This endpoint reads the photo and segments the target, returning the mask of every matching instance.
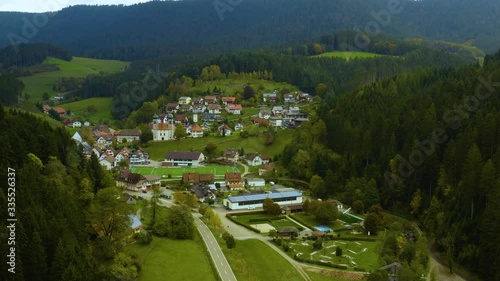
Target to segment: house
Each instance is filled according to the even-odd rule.
[[[205,199],[215,199],[216,197],[215,192],[216,194],[216,190],[211,189],[209,186],[200,184],[196,184],[192,186],[191,191],[201,202],[204,202]]]
[[[81,130],[76,132],[75,132],[72,137],[73,141],[74,139],[76,143],[81,143],[83,140],[82,136],[82,132]]]
[[[153,115],[152,120],[152,124],[160,124],[165,123],[169,123],[171,122],[169,121],[173,119],[173,115],[171,113],[169,114],[158,114]]]
[[[177,124],[184,123],[188,123],[189,121],[188,117],[186,116],[188,115],[176,115],[174,118],[175,123]]]
[[[103,166],[108,170],[110,170],[115,167],[116,162],[117,164],[115,157],[111,156],[105,156],[105,158],[104,159],[100,161],[101,166]]]
[[[119,175],[115,178],[117,187],[123,187],[128,190],[135,191],[145,190],[146,188],[145,184],[147,179],[143,176],[139,174],[132,173],[129,169],[123,169],[125,170],[121,170]]]
[[[171,123],[152,124],[151,130],[153,135],[153,141],[166,141],[173,140],[174,138],[175,125],[171,122]]]
[[[130,205],[136,205],[137,201],[138,200],[133,197],[133,196],[128,193],[124,193],[124,197],[126,198],[126,203]]]
[[[157,175],[153,174],[151,175],[144,175],[145,181],[145,185],[147,190],[149,190],[152,188],[159,188],[160,186],[160,177]]]
[[[289,205],[282,207],[282,212],[284,211],[286,215],[289,215],[293,213],[303,212],[303,204],[298,204],[294,205]],[[313,234],[314,236],[314,231]]]
[[[269,119],[272,115],[272,111],[270,110],[260,110],[259,113],[259,118]]]
[[[49,114],[49,111],[53,108],[49,106],[50,105],[44,104],[43,105],[43,111],[45,114]]]
[[[223,105],[234,104],[236,103],[236,98],[234,97],[223,97],[221,98]]]
[[[263,154],[261,155],[253,153],[251,154],[249,154],[247,158],[247,165],[252,166],[259,166],[263,164],[269,163],[270,157],[269,159],[269,155],[265,155]]]
[[[214,175],[212,174],[208,174],[190,173],[184,173],[182,182],[186,184],[191,184],[206,183],[210,183],[214,182]]]
[[[197,124],[193,124],[191,127],[191,137],[196,138],[203,137],[203,129]]]
[[[82,126],[82,124],[80,120],[76,118],[75,118],[70,122],[72,122],[71,125],[73,128],[81,128]]]
[[[237,172],[230,172],[232,173],[227,173],[225,174],[225,178],[226,186],[232,190],[244,190],[244,183],[245,183],[241,175],[241,173]]]
[[[178,102],[180,106],[181,105],[186,105],[191,104],[191,99],[192,101],[191,97],[183,96],[181,97],[180,97]]]
[[[173,113],[176,114],[180,107],[178,103],[167,103],[167,105],[165,107],[166,112],[171,113]]]
[[[222,125],[218,127],[218,132],[219,132],[221,136],[227,136],[231,135],[233,131],[228,125],[224,124],[222,124]]]
[[[217,102],[217,97],[215,96],[207,96],[203,99],[205,100],[205,105],[216,104]]]
[[[51,108],[54,110],[58,113],[60,117],[63,117],[66,113],[67,112],[64,108],[60,107]]]
[[[183,152],[169,151],[166,155],[163,164],[165,166],[172,166],[177,167],[175,166],[188,167],[199,167],[200,163],[204,162],[205,158],[205,156],[200,152]]]
[[[142,223],[136,215],[131,214],[129,215],[128,215],[131,221],[131,227],[134,232],[140,230],[142,227]]]
[[[243,129],[244,127],[241,123],[237,123],[234,128],[235,132],[236,131]]]
[[[261,126],[268,126],[269,124],[269,122],[264,118],[253,118],[252,121],[254,125]]]
[[[266,173],[268,172],[272,172],[276,171],[276,168],[274,163],[265,163],[267,164],[263,164],[261,168],[260,166],[258,173],[260,177],[261,176]]]
[[[277,93],[265,93],[261,96],[263,97],[263,102],[269,102],[273,103],[278,101],[278,98]]]
[[[117,137],[117,142],[119,143],[127,142],[139,141],[141,135],[141,131],[137,129],[125,129],[118,132]]]
[[[181,105],[179,109],[179,111],[184,112],[192,112],[193,108],[194,107],[190,104],[183,104],[185,105]]]
[[[288,236],[292,237],[292,235],[300,233],[299,232],[299,231],[296,227],[290,226],[285,226],[283,227],[278,227],[277,229],[277,233],[278,235],[283,237],[284,236]]]
[[[221,112],[221,106],[217,104],[209,104],[208,107],[208,112],[211,113],[216,114],[220,114]]]
[[[89,127],[91,125],[90,121],[85,121],[83,124],[84,127]]]
[[[226,107],[226,111],[232,114],[233,114],[237,115],[242,114],[242,109],[243,109],[241,104],[228,104]]]
[[[297,100],[300,102],[311,102],[313,100],[311,95],[310,95],[307,93],[302,93],[297,96]]]
[[[219,117],[219,116],[213,113],[204,113],[203,116],[203,120],[206,122],[213,122],[218,121]]]
[[[284,94],[283,97],[283,101],[286,103],[294,103],[296,100],[294,96],[292,95],[294,94]]]
[[[287,112],[287,114],[300,114],[301,112],[300,113],[300,108],[297,106],[289,106]],[[305,114],[306,117],[307,115],[307,113],[303,113]]]
[[[200,114],[206,111],[207,107],[203,104],[196,104],[192,106],[192,112],[196,114]]]
[[[199,97],[193,97],[191,101],[192,104],[195,105],[202,105],[204,102],[203,98]]]
[[[277,191],[273,191],[269,193],[250,194],[235,196],[229,196],[223,200],[223,204],[227,209],[232,210],[252,209],[257,208],[262,208],[263,202],[266,198],[270,198],[274,200],[273,201],[281,206],[301,204],[303,200],[302,192],[296,190],[295,190],[281,192]]]
[[[273,106],[272,110],[271,110],[273,115],[275,116],[279,116],[283,114],[284,110],[283,106]]]
[[[246,180],[249,187],[265,187],[265,180],[261,178],[251,178]]]
[[[223,156],[225,161],[237,162],[239,158],[239,151],[236,149],[226,149]]]
[[[284,128],[284,124],[283,119],[282,117],[276,117],[274,116],[269,118],[270,126],[271,126],[277,129],[280,128]]]

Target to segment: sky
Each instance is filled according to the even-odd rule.
[[[82,4],[95,5],[120,5],[118,4],[129,5],[135,4],[137,3],[148,2],[148,0],[0,0],[0,11],[8,11],[31,12],[38,12],[57,11],[69,6],[74,5]]]

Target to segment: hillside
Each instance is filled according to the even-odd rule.
[[[379,57],[380,55],[379,54],[364,52],[327,52],[318,55],[310,56],[313,58],[343,58],[347,60],[356,59],[362,59]]]
[[[255,49],[315,37],[336,30],[352,30],[355,26],[363,30],[368,29],[368,23],[372,22],[378,27],[377,31],[400,37],[417,37],[461,43],[471,40],[475,41],[474,45],[492,53],[498,46],[498,40],[500,36],[498,11],[500,7],[500,2],[493,0],[468,1],[454,0],[439,1],[435,0],[424,0],[420,1],[404,0],[389,13],[387,0],[341,0],[337,1],[321,0],[262,0],[244,1],[224,12],[222,7],[214,8],[214,0],[195,0],[193,1],[156,1],[130,6],[75,6],[67,8],[53,15],[47,25],[39,29],[35,40],[55,44],[68,49],[77,55],[128,60],[134,60],[167,56],[192,54],[214,54],[239,49]],[[8,34],[22,34],[23,17],[30,19],[34,16],[26,13],[0,13],[0,47],[10,44]],[[382,14],[391,16],[387,21]]]
[[[122,69],[130,63],[112,60],[101,60],[86,58],[74,57],[70,62],[51,57],[50,57],[43,62],[42,66],[48,66],[49,65],[56,66],[59,70],[38,73],[34,75],[22,77],[20,79],[25,85],[24,93],[27,93],[32,101],[38,101],[42,99],[43,93],[48,93],[50,97],[53,97],[56,93],[53,88],[54,83],[59,79],[64,77],[83,78],[89,75],[96,75],[102,73],[110,73],[122,71]]]

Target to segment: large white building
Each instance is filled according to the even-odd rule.
[[[286,205],[302,204],[303,198],[301,191],[294,190],[296,191],[276,192],[266,193],[235,196],[230,196],[223,200],[223,204],[227,209],[232,210],[238,210],[249,209],[262,208],[263,202],[266,198],[271,198],[273,201],[281,206]]]
[[[174,140],[174,136],[175,126],[173,120],[168,118],[168,116],[164,114],[160,114],[162,115],[154,115],[153,117],[153,121],[151,127],[152,132],[153,136],[153,141],[165,141]]]
[[[201,163],[205,160],[205,156],[200,152],[179,152],[171,151],[166,154],[165,159],[163,164],[164,166],[168,166],[195,167],[199,167],[200,163]]]

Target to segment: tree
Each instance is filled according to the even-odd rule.
[[[324,180],[319,175],[315,175],[311,178],[310,183],[310,185],[311,191],[313,195],[314,196],[318,198],[326,198],[327,194],[326,184]]]
[[[236,246],[236,242],[233,236],[234,235],[229,235],[228,239],[226,241],[226,245],[228,249],[231,249],[235,247]]]
[[[154,226],[155,222],[156,222],[158,209],[160,208],[160,198],[161,192],[160,188],[153,188],[152,190],[153,194],[150,200],[150,202],[149,206],[151,210],[151,226]]]
[[[336,251],[335,253],[337,257],[341,257],[342,255],[342,248],[338,246],[337,245]]]
[[[389,280],[389,277],[387,271],[383,270],[378,270],[373,272],[368,276],[368,277],[367,281],[385,281]]]
[[[146,124],[140,124],[137,128],[141,131],[140,140],[140,142],[144,144],[152,140],[153,140],[153,134],[151,128]]]
[[[244,100],[248,100],[254,97],[255,95],[255,93],[253,89],[250,85],[246,85],[244,88],[243,95]]]
[[[364,220],[364,226],[366,231],[372,234],[376,234],[381,228],[382,226],[382,222],[380,218],[376,213],[375,213],[372,212],[368,213]]]
[[[187,135],[186,131],[185,130],[183,125],[181,124],[180,124],[176,126],[174,132],[174,136],[176,140],[179,140],[186,137]]]
[[[277,233],[276,229],[271,229],[273,230],[270,230],[268,234],[273,240],[277,237]]]
[[[321,201],[315,213],[317,221],[323,224],[328,224],[336,220],[338,215],[337,205],[327,201]]]
[[[129,168],[130,164],[130,162],[125,160],[121,160],[123,161],[118,162],[118,167],[121,169],[125,169]]]
[[[411,208],[412,208],[411,213],[416,216],[418,216],[420,212],[422,198],[421,194],[420,189],[417,189],[417,190],[414,194],[410,204]]]
[[[44,92],[42,96],[42,100],[45,101],[49,99],[50,97],[48,93],[46,92]]]
[[[171,211],[168,217],[168,223],[170,227],[169,237],[175,239],[193,239],[195,230],[194,221],[189,208],[185,205],[178,206],[174,206],[170,208]]]
[[[313,249],[317,250],[321,250],[323,246],[323,239],[321,238],[319,238],[313,242]]]
[[[211,162],[216,155],[217,151],[217,145],[213,143],[208,143],[204,149],[204,154],[209,158],[209,162],[210,160]]]
[[[352,205],[352,210],[353,208],[354,213],[359,214],[363,213],[364,209],[364,205],[362,201],[361,200],[358,200],[354,201]]]
[[[269,212],[272,207],[272,206],[274,203],[273,199],[269,198],[265,198],[267,199],[264,199],[263,204],[263,208],[264,212],[269,213]]]
[[[131,257],[123,253],[119,253],[114,260],[114,264],[110,268],[110,275],[116,280],[125,281],[129,281],[136,280],[138,273],[138,269]]]

